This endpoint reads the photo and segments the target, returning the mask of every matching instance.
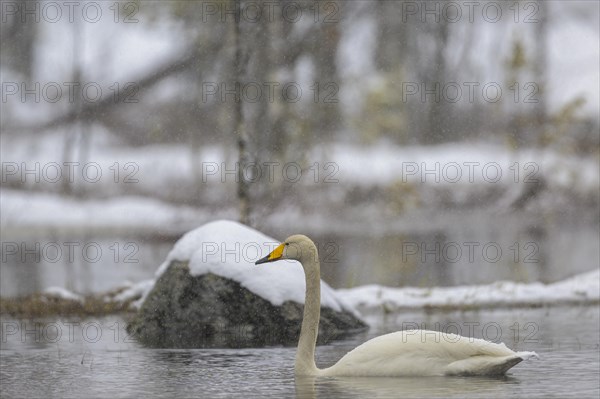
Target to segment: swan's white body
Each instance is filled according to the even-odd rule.
[[[533,352],[514,352],[503,344],[498,344],[479,339],[463,337],[458,335],[424,330],[406,330],[379,336],[364,343],[348,353],[334,365],[325,369],[317,369],[314,358],[320,313],[320,268],[316,246],[307,236],[295,235],[290,237],[268,256],[260,260],[257,264],[283,259],[294,259],[300,261],[305,271],[306,283],[306,293],[304,313],[295,366],[295,375],[302,376],[389,377],[410,376],[459,375],[502,375],[509,369],[523,360],[538,356]]]
[[[424,330],[405,330],[377,337],[366,342],[348,353],[333,366],[323,370],[317,370],[316,374],[323,376],[376,376],[381,377],[451,375],[500,375],[521,361],[535,355],[530,352],[514,352],[502,344],[497,344],[479,339],[468,338],[457,335]]]

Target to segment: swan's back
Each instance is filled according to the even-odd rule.
[[[383,377],[449,375],[501,375],[524,359],[537,355],[532,352],[514,352],[503,344],[496,344],[480,339],[463,337],[458,335],[425,330],[406,330],[380,336],[364,343],[345,355],[340,361],[330,368],[322,370],[321,374],[327,376],[378,376]]]

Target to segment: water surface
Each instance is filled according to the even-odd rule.
[[[528,310],[509,310],[423,314],[373,315],[367,319],[373,326],[369,331],[347,340],[334,342],[317,348],[317,362],[320,367],[330,366],[349,350],[371,337],[402,328],[417,326],[485,338],[498,342],[502,341],[514,349],[537,351],[542,359],[520,363],[504,378],[447,377],[407,378],[351,378],[295,379],[293,373],[295,347],[281,347],[241,349],[161,350],[144,348],[124,332],[125,321],[120,317],[77,320],[69,319],[21,320],[2,318],[2,327],[0,375],[2,383],[1,397],[47,397],[73,398],[174,397],[229,398],[233,397],[322,398],[488,398],[511,397],[546,398],[598,398],[600,394],[600,352],[599,333],[600,309],[596,306],[543,308]]]

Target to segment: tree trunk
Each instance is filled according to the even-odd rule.
[[[239,206],[239,221],[246,225],[250,225],[251,206],[249,181],[245,177],[244,171],[246,166],[250,163],[248,147],[248,135],[244,121],[242,96],[235,98],[233,109],[233,124],[237,141],[238,153],[237,178],[237,194]],[[235,87],[241,87],[245,75],[247,60],[244,58],[240,30],[241,20],[240,16],[242,7],[241,0],[233,0],[236,11],[236,15],[234,21],[233,38],[234,56],[234,63],[233,67]]]
[[[538,91],[537,96],[537,102],[535,105],[534,115],[536,128],[535,135],[535,140],[539,141],[543,135],[547,118],[546,88],[547,52],[547,34],[548,4],[544,1],[538,0],[539,12],[538,22],[535,26],[535,35],[537,39],[534,63],[534,74],[537,84]]]

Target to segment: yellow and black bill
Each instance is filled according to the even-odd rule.
[[[273,250],[270,254],[263,258],[255,262],[255,265],[271,262],[278,260],[282,258],[285,245],[286,244],[282,243]]]

